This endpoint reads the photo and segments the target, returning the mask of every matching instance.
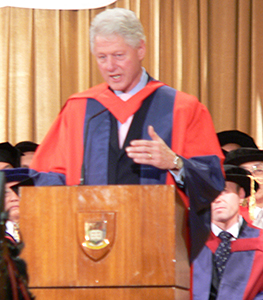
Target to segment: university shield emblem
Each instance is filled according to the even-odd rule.
[[[94,261],[98,261],[107,255],[112,248],[115,236],[115,212],[81,212],[77,214],[77,223],[78,237],[79,243],[82,249],[86,255]]]

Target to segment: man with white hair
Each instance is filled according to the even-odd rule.
[[[202,167],[196,168],[209,186],[211,182],[210,178],[217,179],[221,176],[220,158],[224,158],[215,132],[211,117],[206,107],[199,102],[197,98],[169,87],[163,83],[152,78],[141,65],[146,53],[145,37],[142,25],[134,12],[122,8],[106,9],[97,15],[92,22],[90,30],[90,40],[91,50],[95,57],[100,71],[105,82],[81,93],[74,94],[70,97],[45,138],[38,148],[30,166],[33,170],[57,174],[68,185],[86,184],[90,185],[125,184],[175,184],[174,176],[178,176],[177,181],[183,185],[185,163],[183,159],[200,156],[208,158],[202,160]],[[181,192],[185,205],[189,207],[189,199]],[[215,194],[210,194],[206,204],[207,209]],[[204,201],[200,209],[202,219],[204,216]],[[194,214],[194,208],[189,214]]]
[[[146,53],[145,37],[141,23],[132,11],[120,8],[115,8],[104,11],[96,16],[91,24],[90,33],[91,48],[105,82],[86,91],[71,96],[64,107],[44,140],[39,147],[30,168],[40,171],[49,171],[65,174],[67,185],[79,184],[81,177],[84,184],[120,184],[133,183],[146,184],[175,183],[167,170],[173,169],[178,170],[183,164],[177,154],[187,158],[200,155],[216,155],[223,158],[211,118],[205,106],[200,103],[195,97],[176,90],[159,81],[154,80],[141,65]],[[122,100],[124,96],[130,98]]]

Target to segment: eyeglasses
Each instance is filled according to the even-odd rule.
[[[254,180],[259,184],[263,184],[263,164],[261,163],[257,164],[256,164],[251,167],[249,167],[243,166],[243,168],[250,172],[252,175]]]
[[[250,168],[243,167],[247,170],[251,172],[254,176],[259,177],[263,177],[263,164],[256,164],[258,165],[254,165]]]

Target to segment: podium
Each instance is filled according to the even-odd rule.
[[[26,261],[28,268],[30,290],[35,295],[37,300],[53,300],[57,299],[70,300],[84,299],[95,300],[143,300],[147,299],[158,300],[190,299],[190,270],[188,261],[186,216],[185,208],[180,198],[176,193],[175,187],[170,185],[111,185],[107,186],[63,186],[41,187],[21,187],[20,222],[21,233],[25,244],[21,257]]]

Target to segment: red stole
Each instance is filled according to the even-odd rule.
[[[104,106],[112,113],[117,120],[123,123],[140,108],[141,105],[144,100],[157,89],[165,84],[161,82],[157,81],[150,81],[144,88],[134,95],[126,102],[122,100],[111,91],[107,83],[103,83],[96,87],[90,89],[84,92],[72,95],[69,99],[70,100],[85,98],[93,98],[100,102]]]

